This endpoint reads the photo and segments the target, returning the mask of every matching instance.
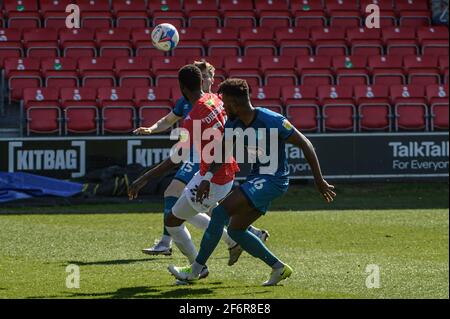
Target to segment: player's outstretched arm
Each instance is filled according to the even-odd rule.
[[[301,148],[312,170],[315,182],[316,185],[319,191],[327,202],[332,202],[336,194],[334,191],[335,187],[327,183],[323,178],[318,158],[315,151],[313,144],[309,140],[309,139],[300,132],[297,129],[293,128],[294,131],[291,135],[286,141]]]
[[[150,127],[140,127],[133,131],[133,134],[138,135],[147,135],[159,133],[166,131],[171,128],[174,124],[178,122],[181,118],[173,113],[174,112],[171,112],[165,116],[158,121],[153,125]]]

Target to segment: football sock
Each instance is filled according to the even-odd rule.
[[[169,196],[164,198],[164,219],[168,213],[169,214],[172,210],[173,206],[174,206],[178,199],[177,197]],[[165,226],[163,226],[163,235],[169,236],[170,238],[170,234],[167,231]],[[170,240],[169,243],[170,245]]]
[[[240,230],[236,230],[228,228],[228,233],[231,238],[235,241],[246,251],[253,256],[260,259],[264,262],[271,267],[280,261],[273,255],[259,238],[252,233],[247,230],[244,231]]]
[[[208,259],[216,247],[218,243],[223,235],[225,225],[228,225],[229,219],[228,215],[222,205],[220,205],[213,209],[211,219],[208,227],[205,232],[201,241],[199,254],[197,255],[196,262],[201,265],[205,265]]]
[[[198,263],[195,260],[193,264],[192,263],[192,267],[191,269],[193,274],[197,276],[198,276],[204,267],[205,266]]]
[[[196,227],[204,231],[208,228],[211,218],[210,216],[204,213],[200,213],[188,219],[187,221]],[[225,229],[223,229],[221,239],[225,242],[228,247],[229,248],[234,247],[236,244],[228,235]]]
[[[172,237],[174,242],[181,252],[189,259],[189,263],[191,264],[194,262],[197,255],[197,251],[192,241],[190,233],[187,228],[183,225],[180,226],[172,227],[165,226],[167,230]]]
[[[162,237],[160,242],[166,246],[169,247],[171,246],[171,243],[172,239],[170,235],[165,235],[165,233]]]

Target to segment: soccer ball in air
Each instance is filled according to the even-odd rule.
[[[169,51],[175,48],[179,41],[179,35],[177,29],[172,25],[167,23],[163,23],[156,26],[152,32],[151,36],[153,45],[158,49],[164,51]]]

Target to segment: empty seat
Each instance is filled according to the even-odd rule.
[[[395,126],[396,130],[427,130],[427,119],[429,114],[426,103],[424,86],[418,85],[394,85],[390,87],[390,93],[392,102],[395,106]]]
[[[13,12],[15,11],[19,12],[38,11],[38,4],[36,1],[32,0],[6,0],[4,1],[3,2],[3,7],[6,12]]]
[[[331,56],[301,56],[296,58],[296,68],[297,72],[300,77],[300,81],[302,85],[311,85],[316,86],[320,85],[333,84],[334,80],[333,72],[331,70]]]
[[[219,12],[215,11],[193,11],[187,14],[189,26],[192,27],[198,28],[217,27],[221,27],[221,18]]]
[[[136,56],[152,57],[153,56],[164,56],[164,51],[159,50],[154,47],[152,43],[151,38],[152,28],[134,28],[131,32],[131,40],[136,51]]]
[[[113,29],[97,29],[96,34],[96,38],[99,48],[100,56],[117,57],[127,57],[133,54],[131,43],[129,41],[130,35],[128,29],[124,28],[117,28]]]
[[[119,80],[119,85],[122,87],[144,87],[153,85],[152,73],[150,71],[150,60],[146,57],[120,57],[115,59],[115,64],[116,74]]]
[[[371,28],[360,27],[356,28],[346,28],[346,35],[349,43],[351,47],[351,51],[352,55],[364,55],[368,56],[373,55],[382,55],[384,52],[383,48],[383,44],[381,40],[381,29],[375,28]]]
[[[223,12],[238,11],[253,11],[254,9],[252,0],[220,0],[219,3],[220,10]]]
[[[446,85],[428,85],[426,88],[426,92],[427,100],[429,104],[430,108],[431,125],[430,126],[431,130],[449,130],[449,88],[448,84]]]
[[[4,29],[0,29],[0,68],[3,67],[3,60],[9,57],[18,58],[24,55],[21,42],[21,30],[9,28]]]
[[[419,48],[416,42],[416,37],[415,28],[411,27],[387,27],[382,29],[382,37],[385,44],[387,48],[387,54],[410,55],[415,54],[419,54]]]
[[[226,27],[224,28],[208,28],[204,29],[203,37],[207,42],[208,52],[208,56],[236,56],[240,55],[240,45],[238,39],[238,30],[234,28]]]
[[[97,95],[99,102],[99,107],[101,108],[102,120],[102,132],[115,133],[127,133],[132,131],[135,127],[135,122],[136,118],[135,107],[133,101],[133,91],[127,88],[114,87],[108,88],[102,88],[104,87],[98,89]]]
[[[274,35],[273,29],[264,27],[257,28],[241,28],[239,33],[241,42],[244,47],[244,55],[255,55],[260,56],[267,55],[272,56],[277,54],[277,50],[275,42],[273,41]]]
[[[24,30],[23,35],[24,47],[26,50],[26,55],[30,57],[56,57],[60,55],[58,43],[58,34],[56,29],[48,28],[43,29],[28,29]]]
[[[171,112],[172,108],[170,102],[171,92],[170,88],[166,87],[140,87],[134,89],[134,99],[139,113],[139,126],[150,127],[163,117]]]
[[[113,17],[110,11],[84,11],[80,9],[81,15],[81,24],[82,28],[96,29],[99,28],[112,28],[114,25],[113,21]]]
[[[277,44],[280,48],[280,55],[287,56],[312,55],[313,51],[311,42],[309,39],[309,32],[307,28],[301,27],[275,28],[275,37]]]
[[[290,122],[297,128],[302,131],[308,131],[319,132],[320,130],[321,114],[318,103],[316,99],[317,94],[316,92],[316,88],[311,86],[288,86],[282,88],[282,99],[286,107],[286,115]]]
[[[181,55],[184,56],[205,56],[205,50],[203,44],[202,28],[191,28],[183,28],[178,30],[180,37],[180,41],[176,48],[172,51],[172,55],[177,56]]]
[[[116,86],[115,76],[113,71],[114,59],[107,57],[89,58],[83,57],[78,60],[78,67],[80,71],[82,86],[87,87],[93,87],[97,88],[102,87],[112,87]]]
[[[252,28],[257,26],[257,22],[255,14],[253,11],[225,11],[223,17],[224,15],[224,27],[241,28],[245,27]]]
[[[263,56],[260,60],[261,69],[264,74],[264,82],[266,86],[270,85],[283,86],[290,86],[298,84],[297,76],[295,72],[295,61],[294,57],[289,56],[279,57],[275,57]]]
[[[359,27],[361,24],[361,18],[358,10],[355,10],[351,11],[331,11],[330,14],[330,26],[335,27],[341,27],[345,28],[354,27]]]
[[[325,7],[326,9],[329,13],[339,11],[346,11],[359,10],[359,1],[357,0],[326,0],[325,3]]]
[[[427,1],[415,0],[395,0],[394,2],[395,8],[398,12],[407,11],[425,11],[429,10]]]
[[[370,81],[368,71],[366,70],[367,60],[365,56],[357,56],[337,56],[332,58],[332,64],[336,71],[336,81],[338,85],[348,85],[369,84]]]
[[[312,27],[311,30],[311,38],[313,43],[316,47],[316,55],[329,55],[331,56],[336,55],[348,55],[348,51],[345,39],[345,29],[336,27],[331,28],[325,27],[326,28],[318,27]]]
[[[418,40],[422,47],[422,55],[449,55],[449,38],[448,27],[444,26],[430,26],[428,27],[421,27],[417,28],[417,34]]]
[[[42,87],[43,83],[40,72],[40,62],[38,58],[6,58],[4,61],[5,74],[5,78],[9,89],[9,101],[15,100],[16,101],[21,100],[23,96],[23,88],[31,88]]]
[[[353,90],[351,86],[332,86],[326,85],[324,86],[319,86],[317,89],[319,100],[322,106],[322,127],[324,131],[356,131],[356,109],[353,100]]]
[[[77,29],[68,29],[64,28],[59,31],[59,38],[62,51],[64,57],[94,57],[97,55],[96,44],[94,41],[94,33],[92,30],[83,28]]]
[[[325,14],[325,11],[322,5],[322,1],[304,0],[306,1],[299,1],[291,2],[291,10],[294,15],[294,22],[295,26],[301,26],[309,28],[312,27],[324,27],[327,22],[327,18]]]
[[[45,86],[53,88],[73,87],[77,87],[79,86],[77,70],[77,61],[72,58],[62,58],[58,57],[56,58],[45,58],[41,60],[41,71],[43,76],[45,80]]]
[[[177,28],[182,28],[187,26],[187,25],[184,14],[182,11],[167,10],[165,11],[152,11],[151,10],[152,14],[153,25],[157,25],[163,23],[169,23],[173,25]],[[150,4],[153,1],[149,1],[149,6]],[[162,7],[164,8],[164,4]]]
[[[355,100],[358,106],[359,124],[359,129],[362,131],[391,131],[392,125],[392,119],[393,117],[390,104],[389,95],[389,86],[385,85],[375,85],[371,86],[365,85],[358,85],[354,87]]]
[[[25,88],[23,91],[23,103],[22,105],[25,117],[26,125],[26,132],[28,136],[31,133],[43,133],[47,134],[56,133],[61,134],[61,125],[62,119],[61,112],[58,101],[58,89],[37,87],[35,88]]]
[[[147,27],[149,21],[146,10],[146,0],[132,0],[134,1],[126,0],[114,0],[112,3],[113,12],[115,13],[116,17],[116,23],[117,27],[127,28],[131,29],[132,28]]]
[[[438,56],[405,56],[403,61],[404,67],[408,74],[408,84],[420,84],[424,85],[431,84],[440,84],[440,72],[438,66]]]
[[[426,10],[422,11],[401,11],[400,13],[399,22],[400,26],[410,26],[415,27],[424,26],[428,26],[431,24],[430,11]]]
[[[153,0],[151,1],[147,1],[147,7],[150,12],[162,12],[181,11],[182,9],[182,2],[178,0]]]
[[[73,1],[67,0],[42,0],[39,1],[41,14],[43,17],[44,27],[48,29],[48,27],[57,29],[66,27],[66,19],[69,14],[64,11],[68,5],[73,3]]]
[[[65,134],[71,133],[74,134],[85,134],[94,133],[99,134],[100,120],[96,99],[97,93],[95,88],[61,88],[60,91],[61,106],[64,110],[65,116],[65,121],[64,130]]]
[[[259,59],[249,56],[245,56],[243,57],[225,57],[224,62],[224,67],[229,77],[236,77],[246,79],[250,87],[262,86],[262,79],[259,68]]]
[[[374,84],[380,83],[381,84],[393,85],[394,84],[402,84],[406,83],[406,79],[403,70],[403,65],[402,56],[398,55],[389,55],[387,56],[370,56],[368,59],[368,65],[371,71]]]
[[[289,13],[288,2],[281,0],[264,0],[255,2],[255,9],[258,16],[259,16],[260,26],[273,28],[278,27],[287,27],[291,26],[290,11]]]

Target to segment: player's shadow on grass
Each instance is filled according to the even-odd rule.
[[[165,260],[165,258],[163,257],[150,257],[152,258],[136,259],[118,259],[114,260],[94,261],[90,262],[78,261],[67,261],[65,265],[72,264],[78,265],[79,266],[100,265],[123,265],[136,263],[141,262],[143,262]]]

